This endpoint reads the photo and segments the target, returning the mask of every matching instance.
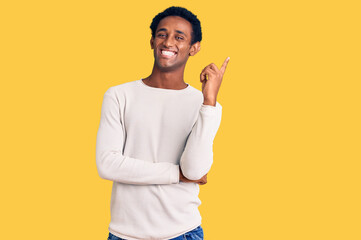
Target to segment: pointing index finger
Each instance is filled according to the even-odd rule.
[[[225,71],[230,58],[231,57],[227,57],[223,64],[223,66],[222,64],[220,71],[221,69],[221,71],[223,75]]]

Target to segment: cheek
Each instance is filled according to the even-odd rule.
[[[189,54],[190,50],[189,48],[185,46],[185,47],[180,48],[181,50],[180,49],[179,54],[183,56],[187,56]]]

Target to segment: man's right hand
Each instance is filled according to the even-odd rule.
[[[198,184],[203,185],[207,183],[207,174],[204,175],[201,179],[195,180],[190,180],[185,177],[182,172],[180,166],[179,169],[179,181],[186,182],[193,182]]]

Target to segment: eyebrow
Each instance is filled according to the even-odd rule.
[[[158,33],[160,31],[167,31],[167,29],[165,28],[161,28],[156,31]],[[184,35],[187,36],[185,33],[179,30],[176,30],[176,32]]]

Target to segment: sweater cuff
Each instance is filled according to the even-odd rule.
[[[179,165],[174,165],[171,167],[170,176],[170,184],[180,183],[179,182]]]
[[[207,105],[202,104],[200,110],[203,114],[210,115],[210,116],[216,114],[217,109],[218,110],[222,110],[222,107],[218,102],[217,100],[216,105],[217,106]]]

